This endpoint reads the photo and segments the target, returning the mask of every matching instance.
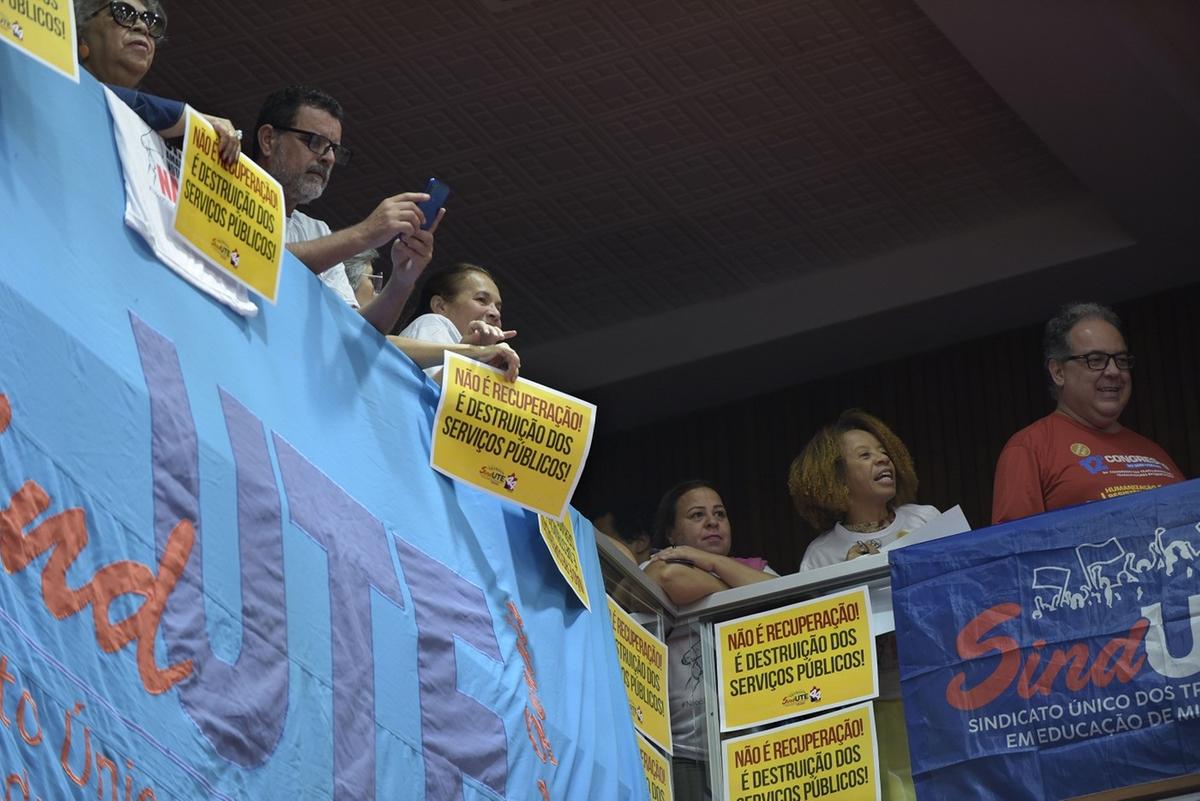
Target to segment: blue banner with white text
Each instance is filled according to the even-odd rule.
[[[1193,773],[1200,770],[1200,480],[1116,499],[1065,509],[894,552],[891,557],[895,621],[901,659],[901,680],[914,779],[921,801],[1060,799]]]
[[[237,315],[166,269],[124,221],[122,175],[103,92],[89,76],[71,84],[7,47],[0,50],[0,227],[0,594],[0,782],[8,799],[210,799],[519,801],[646,798],[647,791],[607,613],[588,613],[561,577],[538,532],[536,517],[433,472],[428,463],[436,386],[295,260],[286,256],[277,307],[264,303],[254,318]],[[605,593],[589,523],[572,512],[582,566],[592,598]]]

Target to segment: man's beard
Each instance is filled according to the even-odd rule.
[[[275,175],[284,190],[286,199],[294,206],[304,205],[318,199],[322,194],[328,180],[329,173],[318,174],[307,170],[293,175]]]

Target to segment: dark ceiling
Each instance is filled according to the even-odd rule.
[[[1200,207],[1200,5],[1183,0],[646,0],[442,0],[170,4],[171,33],[146,86],[251,128],[264,95],[297,81],[327,89],[348,109],[343,138],[357,153],[310,211],[337,227],[360,219],[387,195],[420,188],[434,174],[454,188],[435,261],[470,260],[496,268],[528,377],[622,406],[610,419],[627,423],[759,391],[809,375],[1035,319],[1064,292],[1118,299],[1195,279],[1195,219]],[[910,320],[917,313],[920,325],[891,327],[873,346],[828,332],[853,330],[855,320]],[[694,364],[717,384],[706,394],[671,390]],[[784,366],[756,379],[743,366],[773,361]],[[820,342],[820,357],[802,356],[805,342]]]

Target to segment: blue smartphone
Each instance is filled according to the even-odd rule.
[[[424,192],[430,196],[428,200],[418,204],[425,218],[425,223],[421,226],[423,230],[428,230],[436,220],[438,213],[444,204],[450,193],[450,187],[434,177],[428,179]]]

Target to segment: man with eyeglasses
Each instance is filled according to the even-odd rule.
[[[251,145],[251,156],[282,184],[287,217],[286,240],[288,249],[351,307],[355,307],[380,332],[386,334],[394,327],[417,277],[433,257],[434,232],[442,215],[426,231],[420,228],[426,219],[416,204],[429,198],[425,193],[403,193],[384,199],[369,216],[354,225],[333,233],[327,224],[296,209],[321,196],[335,164],[347,164],[352,151],[341,143],[343,110],[337,100],[320,90],[295,86],[272,93],[262,105]],[[343,261],[372,248],[379,248],[392,240],[392,277],[372,301],[360,308],[347,276]]]
[[[1119,418],[1130,398],[1134,356],[1128,352],[1117,315],[1106,307],[1092,302],[1067,305],[1047,323],[1043,340],[1044,355],[1051,392],[1058,404],[1054,412],[1013,435],[1000,454],[994,478],[992,520],[993,524],[1069,506],[1155,488],[1183,480],[1183,474],[1163,449],[1152,441],[1120,425]]]

